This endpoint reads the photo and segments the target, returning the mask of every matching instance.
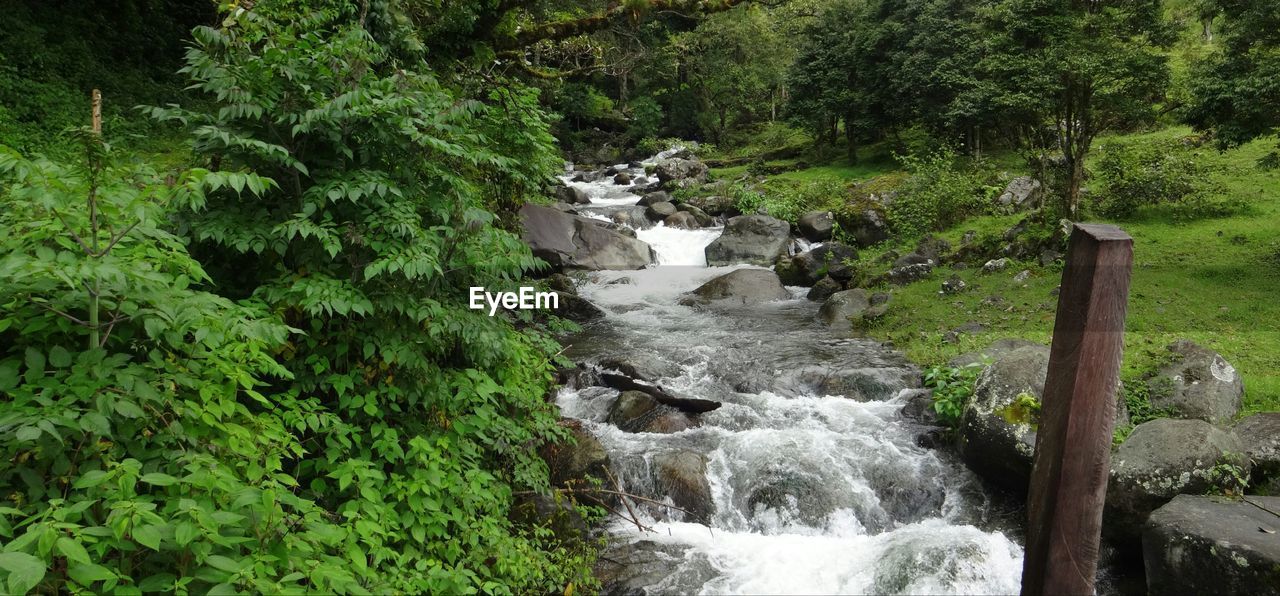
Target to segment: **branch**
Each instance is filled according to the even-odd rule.
[[[651,0],[642,11],[637,11],[632,8],[622,4],[598,14],[574,20],[547,23],[520,31],[513,37],[496,40],[495,45],[500,51],[526,47],[542,41],[555,41],[590,33],[608,27],[614,20],[639,18],[641,12],[673,11],[686,16],[710,14],[725,11],[750,0]]]

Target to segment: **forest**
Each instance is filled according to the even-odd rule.
[[[1135,239],[1097,593],[1260,593],[1280,579],[1280,302],[1280,3],[1254,0],[7,0],[0,2],[0,466],[0,591],[7,593],[1006,593],[1020,589],[1027,485],[1071,223],[1115,223]],[[470,308],[473,290],[514,291],[559,291],[556,310]],[[1248,526],[1247,566],[1175,536],[1244,543],[1212,533]],[[1187,528],[1201,516],[1221,528]]]

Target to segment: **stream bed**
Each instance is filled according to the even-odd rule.
[[[980,482],[951,454],[917,446],[918,426],[898,413],[918,385],[918,371],[899,354],[876,341],[837,334],[815,318],[819,305],[804,298],[806,288],[788,288],[791,299],[732,309],[699,309],[679,304],[680,297],[708,280],[745,266],[707,267],[703,249],[720,234],[720,228],[685,230],[657,225],[635,232],[656,251],[657,264],[641,271],[591,271],[577,291],[607,313],[567,341],[566,355],[581,363],[620,358],[647,370],[663,388],[677,395],[721,401],[723,407],[700,415],[699,426],[671,433],[627,432],[606,421],[619,391],[602,387],[563,388],[557,397],[564,416],[580,419],[609,452],[613,474],[624,491],[674,505],[673,492],[682,491],[683,511],[640,501],[631,504],[643,528],[619,518],[608,527],[612,545],[601,560],[606,591],[628,593],[788,594],[855,593],[1018,593],[1023,555],[1016,517],[985,492]],[[573,182],[567,174],[563,181],[586,192],[593,202],[579,211],[604,219],[617,209],[631,209],[640,196],[606,178],[598,182]],[[858,385],[861,399],[826,394],[841,383]],[[644,168],[629,168],[632,178],[642,177]]]

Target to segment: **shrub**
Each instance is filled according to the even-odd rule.
[[[979,362],[960,367],[936,366],[927,370],[924,376],[924,386],[933,390],[934,408],[942,422],[951,426],[958,424],[965,408],[973,396],[978,375],[987,366],[987,362]]]
[[[661,106],[655,99],[645,96],[631,102],[630,124],[628,128],[628,134],[631,139],[642,139],[653,138],[659,133],[663,123],[663,111]],[[665,147],[654,152],[663,151]]]
[[[968,217],[989,211],[992,199],[999,191],[998,187],[984,184],[985,180],[980,163],[965,169],[956,167],[957,156],[951,150],[942,150],[921,156],[913,154],[898,157],[909,174],[899,188],[896,198],[885,207],[890,226],[899,234],[905,236],[918,236],[930,231],[940,230],[956,224]]]
[[[1140,207],[1167,204],[1195,205],[1203,198],[1203,183],[1206,173],[1191,153],[1182,148],[1174,140],[1154,143],[1107,143],[1095,168],[1101,184],[1094,208],[1108,217],[1122,218],[1133,215]]]
[[[762,211],[772,217],[791,222],[797,221],[801,215],[809,211],[829,209],[842,203],[848,192],[847,185],[835,180],[819,180],[791,185],[778,185],[762,191],[750,191],[736,184],[733,193],[738,209],[744,213],[749,214]]]

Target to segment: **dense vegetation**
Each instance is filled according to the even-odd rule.
[[[566,439],[548,400],[561,322],[477,314],[465,307],[468,286],[513,287],[540,266],[510,228],[515,209],[542,196],[563,155],[621,158],[621,148],[662,149],[668,136],[700,141],[739,207],[792,220],[811,208],[852,214],[876,194],[899,193],[888,215],[895,235],[858,266],[931,233],[958,243],[965,231],[995,237],[1020,219],[988,207],[1010,171],[1036,174],[1057,199],[1041,225],[1051,230],[1060,215],[1122,220],[1139,244],[1127,374],[1140,374],[1170,337],[1235,337],[1235,346],[1216,346],[1246,373],[1250,411],[1280,408],[1280,337],[1257,322],[1273,320],[1280,258],[1280,187],[1275,136],[1280,127],[1280,4],[1253,1],[865,0],[422,3],[405,0],[260,0],[256,3],[165,0],[13,2],[0,33],[0,453],[8,464],[0,473],[0,580],[7,592],[566,592],[591,585],[592,543],[560,540],[547,528],[513,521],[517,495],[551,491],[539,447]],[[906,287],[874,332],[893,339],[917,360],[935,364],[1001,334],[1047,339],[1052,267],[1017,285],[961,273],[971,285],[999,290],[1013,306],[991,310],[976,293],[939,299],[935,285]],[[988,334],[942,341],[957,317],[982,320]],[[106,95],[103,130],[88,129],[90,89]],[[962,400],[964,379],[937,370],[932,381]]]

